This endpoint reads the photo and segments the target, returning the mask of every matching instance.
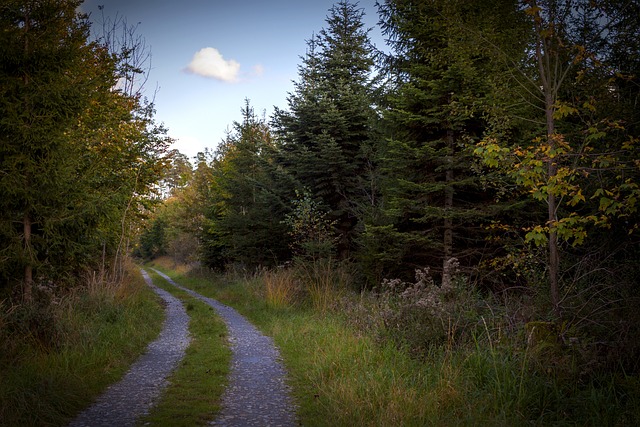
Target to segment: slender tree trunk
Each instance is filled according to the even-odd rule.
[[[443,266],[443,286],[448,286],[450,281],[449,262],[453,254],[453,221],[451,217],[451,211],[453,207],[453,201],[454,191],[452,184],[454,179],[453,162],[454,139],[453,130],[449,129],[446,136],[447,151],[446,160],[447,166],[445,174],[445,179],[446,183],[444,191],[444,232],[443,249],[444,253]]]
[[[549,280],[551,300],[555,314],[559,319],[561,316],[559,290],[559,253],[557,233],[555,229],[557,218],[557,202],[555,194],[549,193],[547,197],[548,209],[548,220],[549,232],[548,241],[549,263]],[[555,124],[553,116],[553,100],[549,94],[546,98],[546,104],[547,140],[552,151],[555,147]],[[550,180],[557,175],[557,165],[554,159],[550,158],[548,161],[548,179]]]
[[[23,219],[23,245],[26,258],[26,263],[24,269],[22,296],[24,303],[30,303],[33,299],[33,253],[31,245],[32,221],[27,208],[26,208]],[[24,17],[24,25],[23,30],[25,35],[24,40],[24,54],[27,58],[29,50],[30,17],[28,11]],[[29,85],[29,76],[25,73],[23,76],[23,81],[25,88]],[[26,179],[27,187],[28,189],[30,179],[28,173],[27,174]]]
[[[556,149],[555,120],[553,116],[556,97],[556,92],[559,76],[555,74],[551,61],[553,50],[552,43],[547,37],[542,27],[539,12],[536,12],[535,26],[537,34],[536,54],[542,94],[544,95],[547,143],[551,153]],[[557,197],[549,191],[547,196],[548,212],[547,224],[549,228],[548,243],[548,257],[550,297],[554,312],[557,318],[561,317],[559,290],[559,256],[558,237],[555,229],[557,220]],[[557,174],[557,165],[554,158],[548,158],[547,163],[547,182],[551,181]],[[530,6],[537,7],[537,1],[531,1]]]
[[[31,238],[32,224],[31,219],[28,213],[25,213],[23,220],[23,232],[24,248],[26,256],[26,262],[24,270],[22,297],[24,302],[29,304],[33,299],[32,287],[33,289],[33,270],[32,259]]]

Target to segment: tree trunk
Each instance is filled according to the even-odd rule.
[[[555,229],[557,220],[556,212],[557,208],[557,201],[554,194],[549,193],[547,197],[548,209],[548,221],[549,233],[548,240],[549,262],[549,280],[551,300],[555,314],[559,318],[561,314],[559,305],[560,301],[559,294],[559,253],[557,233]],[[552,115],[553,111],[548,109],[547,114],[548,140],[549,146],[553,149],[555,145],[554,136],[554,124]],[[557,165],[554,159],[548,159],[548,180],[552,179],[557,173]]]
[[[33,299],[33,294],[32,290],[33,286],[33,272],[32,257],[31,238],[32,224],[31,219],[28,213],[25,213],[23,220],[23,233],[24,249],[26,257],[26,262],[24,270],[23,286],[22,293],[23,302],[27,303],[31,303]]]
[[[31,303],[33,299],[33,256],[31,244],[32,221],[28,211],[26,209],[23,219],[23,244],[26,261],[24,271],[22,294],[23,303]],[[25,57],[28,56],[29,50],[29,39],[28,34],[30,31],[30,18],[28,10],[24,18],[24,31],[25,35],[24,40],[24,53]],[[26,88],[29,84],[29,76],[25,73],[23,76],[23,83]],[[27,173],[26,182],[29,188],[29,176]]]
[[[556,147],[555,120],[553,116],[557,91],[557,86],[561,77],[554,73],[555,68],[551,62],[553,48],[542,27],[539,12],[536,12],[535,26],[537,34],[536,57],[542,93],[544,97],[547,142],[550,152],[554,152]],[[559,291],[559,253],[557,233],[555,229],[557,220],[557,206],[558,202],[555,195],[549,190],[547,196],[548,212],[547,225],[549,229],[548,241],[550,298],[556,318],[561,318]],[[557,165],[555,159],[551,157],[547,160],[547,183],[550,183],[557,173]],[[537,7],[537,3],[532,0],[531,7]]]
[[[449,262],[453,254],[453,221],[451,217],[451,211],[453,207],[453,202],[454,190],[451,184],[454,178],[453,164],[454,137],[453,130],[448,129],[446,137],[447,151],[446,160],[447,166],[445,174],[445,180],[446,184],[444,190],[444,229],[443,250],[444,254],[443,265],[443,273],[442,286],[448,286],[450,281]]]
[[[549,280],[551,300],[556,317],[561,318],[559,290],[559,253],[557,233],[555,229],[557,220],[557,201],[555,195],[550,192],[547,197],[548,209],[548,221],[549,233],[548,240],[549,262]],[[551,152],[555,149],[556,144],[555,137],[555,122],[553,116],[554,101],[551,93],[545,94],[545,108],[547,132],[547,139]],[[548,178],[549,182],[557,173],[557,165],[555,159],[549,157],[548,161]]]

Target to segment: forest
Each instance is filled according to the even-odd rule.
[[[411,309],[444,303],[429,298],[456,298],[456,285],[498,304],[517,301],[513,322],[545,322],[566,343],[584,333],[636,366],[638,318],[633,309],[638,297],[638,113],[638,2],[589,2],[585,1],[511,2],[389,1],[379,5],[380,24],[391,49],[387,54],[372,47],[358,6],[344,1],[333,7],[322,30],[306,42],[308,47],[286,109],[279,109],[268,119],[255,113],[248,99],[241,110],[242,117],[215,151],[200,154],[193,165],[180,152],[169,153],[170,169],[163,182],[168,196],[148,221],[135,252],[145,258],[168,254],[179,263],[200,263],[211,269],[309,268],[347,269],[354,289],[377,292],[386,283],[414,292]],[[438,290],[432,295],[422,275]]]
[[[46,322],[33,310],[31,324],[20,326],[19,306],[49,305],[54,295],[83,287],[89,281],[118,281],[129,256],[146,261],[168,256],[174,264],[215,273],[252,275],[281,289],[284,305],[306,305],[345,312],[356,329],[375,330],[420,360],[438,349],[461,351],[488,339],[514,358],[532,356],[531,375],[590,388],[605,375],[621,402],[637,392],[640,367],[640,268],[640,212],[640,3],[636,0],[385,0],[378,3],[379,24],[388,46],[382,51],[372,44],[358,3],[342,0],[329,9],[324,28],[311,35],[286,104],[269,117],[254,112],[249,95],[223,142],[191,159],[171,147],[170,131],[154,122],[154,103],[144,97],[140,85],[144,46],[132,31],[92,37],[88,18],[75,12],[80,1],[45,2],[5,0],[0,8],[0,294],[2,322],[20,330],[47,334]]]

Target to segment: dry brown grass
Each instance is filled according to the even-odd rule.
[[[153,263],[161,269],[170,270],[174,272],[178,275],[186,275],[192,269],[192,265],[188,264],[178,263],[172,258],[168,256],[163,256],[153,260]]]
[[[330,259],[321,259],[299,264],[295,269],[304,289],[307,294],[314,309],[321,312],[325,312],[335,304],[341,297],[345,290],[349,288],[351,282],[351,278],[345,267]]]
[[[268,305],[273,308],[283,308],[288,307],[295,303],[296,297],[300,291],[300,286],[294,272],[290,269],[284,268],[280,269],[263,271],[262,278],[264,282],[264,291],[265,299]]]

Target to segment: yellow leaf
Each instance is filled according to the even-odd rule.
[[[538,15],[541,10],[542,9],[538,6],[533,6],[524,10],[524,11],[527,15],[534,16]]]

